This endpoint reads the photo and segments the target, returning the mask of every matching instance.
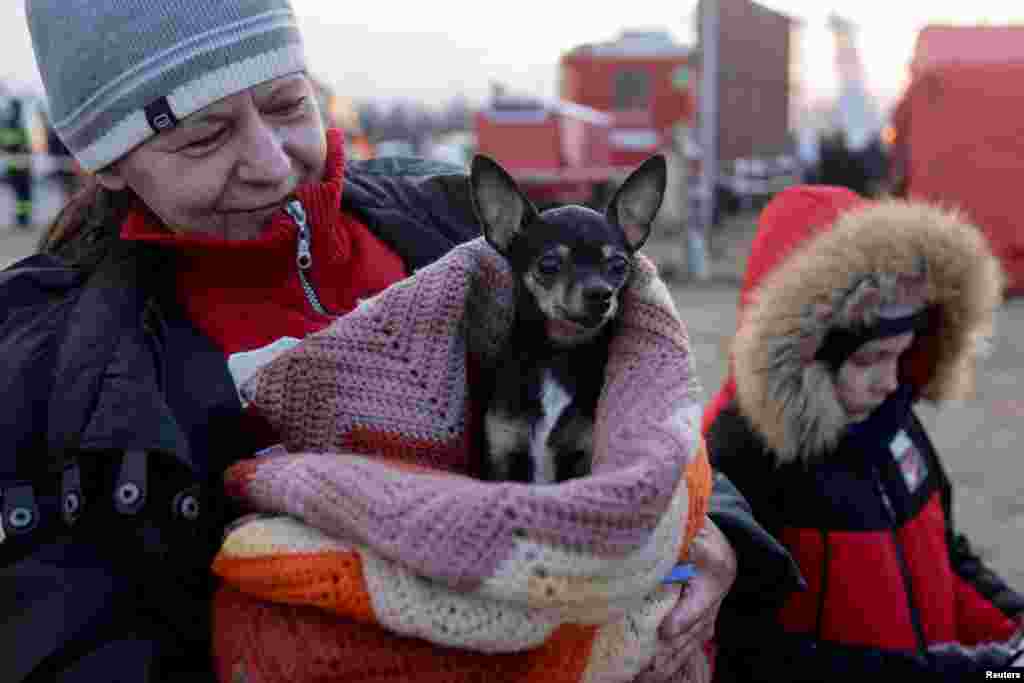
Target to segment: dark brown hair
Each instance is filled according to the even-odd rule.
[[[94,175],[89,175],[84,178],[82,186],[73,194],[47,230],[42,235],[37,245],[37,252],[56,255],[71,265],[88,269],[93,268],[119,239],[120,228],[136,196],[131,190],[111,191],[101,185]]]

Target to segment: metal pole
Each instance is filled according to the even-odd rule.
[[[700,99],[701,135],[703,158],[702,164],[704,193],[703,224],[709,229],[713,222],[718,174],[718,90],[719,68],[718,60],[719,30],[719,0],[702,0],[702,26],[701,39],[702,73]]]
[[[706,236],[714,221],[718,168],[718,81],[719,9],[718,0],[700,0],[699,6],[701,26],[700,37],[701,67],[701,79],[699,95],[701,154],[700,218],[696,225],[691,223],[690,234],[691,274],[697,280],[707,280],[710,276],[706,253]]]

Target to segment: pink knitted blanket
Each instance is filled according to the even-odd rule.
[[[678,595],[679,587],[661,584],[701,525],[710,491],[710,474],[699,431],[698,389],[685,328],[652,264],[641,255],[620,309],[621,325],[612,344],[595,426],[593,474],[552,486],[485,482],[474,479],[473,368],[493,362],[509,333],[513,311],[513,278],[504,260],[481,239],[456,248],[444,258],[376,296],[265,366],[243,385],[242,392],[282,435],[285,451],[242,462],[227,473],[228,490],[254,508],[280,516],[244,522],[229,535],[214,568],[234,590],[266,601],[306,605],[447,648],[489,653],[531,651],[554,639],[562,626],[594,627],[584,667],[608,673],[601,680],[631,680],[652,654],[658,622]],[[221,633],[219,655],[232,666],[245,659],[246,646]],[[347,568],[331,572],[333,588],[325,591],[323,569],[331,563]],[[221,627],[234,621],[222,614]]]

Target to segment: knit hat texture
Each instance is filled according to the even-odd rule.
[[[25,0],[27,20],[55,131],[86,171],[100,170],[158,132],[214,102],[268,80],[306,69],[300,34],[289,0]]]

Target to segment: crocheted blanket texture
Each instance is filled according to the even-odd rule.
[[[474,369],[492,366],[513,325],[515,286],[507,262],[480,238],[464,245],[372,298],[261,368],[240,390],[282,435],[282,447],[233,466],[225,477],[229,493],[260,514],[241,519],[227,535],[212,568],[224,580],[214,604],[214,656],[222,681],[404,680],[471,681],[630,681],[652,661],[659,623],[679,598],[681,585],[661,582],[686,553],[704,518],[711,487],[710,469],[699,430],[699,392],[685,327],[652,263],[641,255],[623,297],[596,416],[592,474],[549,486],[474,479],[480,408],[472,402]]]

